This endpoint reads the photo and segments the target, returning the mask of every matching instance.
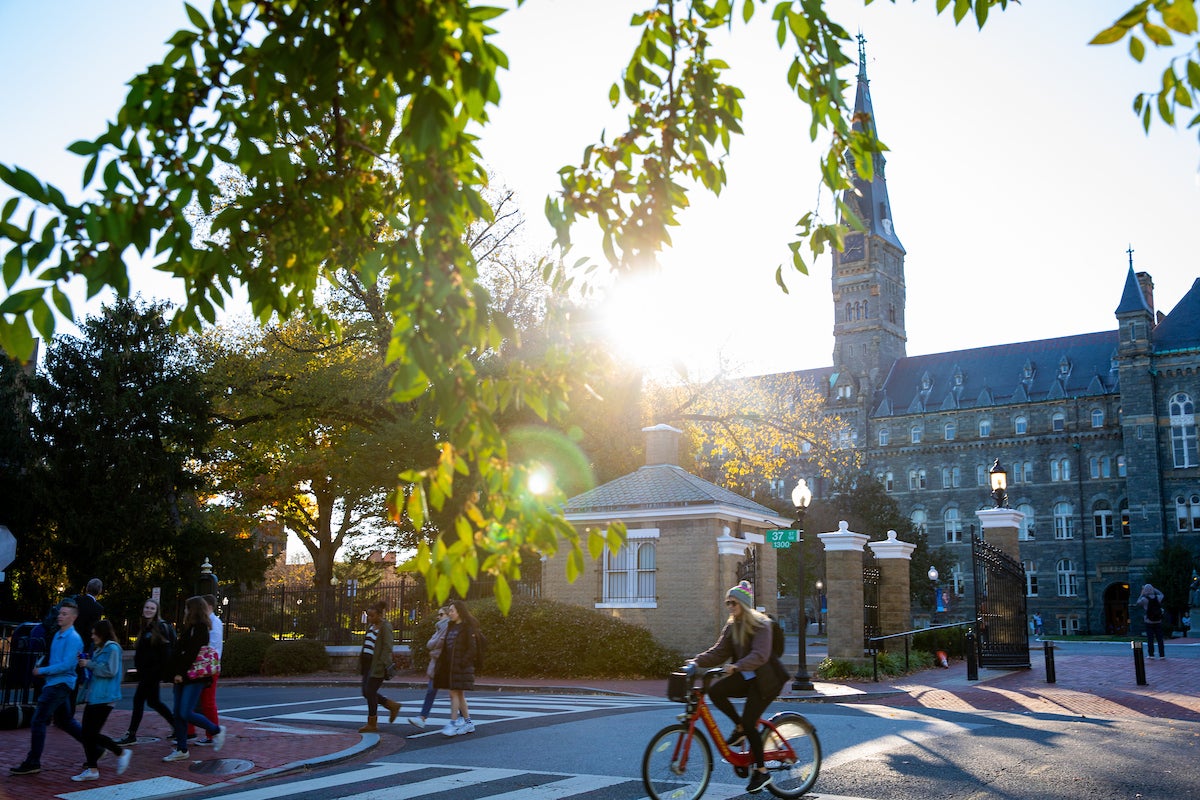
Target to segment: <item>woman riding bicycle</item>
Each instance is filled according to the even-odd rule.
[[[724,668],[725,676],[710,687],[708,696],[712,703],[735,723],[735,728],[727,738],[727,744],[734,746],[746,741],[755,760],[756,770],[751,773],[747,791],[754,794],[772,782],[764,764],[763,745],[757,723],[761,715],[780,692],[788,676],[778,659],[772,658],[772,626],[769,618],[754,609],[753,587],[745,580],[728,590],[725,602],[730,614],[715,645],[692,659],[696,666],[702,668],[714,667],[729,661]],[[738,714],[731,701],[733,697],[746,698],[742,713]]]

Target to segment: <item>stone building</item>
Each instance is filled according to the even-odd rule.
[[[565,517],[583,534],[589,529],[603,529],[618,519],[627,525],[626,545],[614,553],[607,548],[599,561],[584,561],[584,572],[571,584],[561,570],[545,570],[542,589],[546,598],[596,609],[649,630],[660,643],[689,655],[710,647],[728,614],[722,602],[727,589],[745,577],[756,587],[756,603],[774,615],[776,611],[776,550],[765,542],[765,530],[789,527],[790,521],[761,505],[689,473],[677,465],[680,431],[664,424],[646,428],[646,466],[568,500]]]
[[[906,354],[904,252],[894,224],[882,157],[871,182],[857,180],[858,197],[847,195],[867,227],[846,237],[844,252],[833,254],[832,295],[835,310],[833,366],[798,373],[826,395],[828,412],[839,416],[847,429],[846,441],[861,449],[865,462],[913,522],[928,532],[931,546],[946,546],[957,565],[945,581],[958,595],[971,596],[970,535],[977,528],[976,511],[990,506],[987,472],[996,458],[1008,473],[1010,505],[1024,514],[1019,534],[1021,559],[1026,567],[1030,614],[1038,610],[1054,633],[1122,631],[1130,618],[1130,585],[1140,585],[1144,571],[1165,543],[1177,539],[1196,551],[1200,543],[1200,477],[1195,410],[1200,397],[1200,278],[1167,315],[1156,310],[1151,277],[1134,269],[1132,255],[1123,288],[1118,274],[1113,276],[1114,328],[1044,340],[912,356]],[[875,124],[861,48],[855,118]],[[789,485],[805,474],[805,465],[797,464]]]

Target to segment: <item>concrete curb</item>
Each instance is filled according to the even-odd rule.
[[[381,737],[378,733],[362,734],[358,744],[334,753],[320,755],[300,760],[273,768],[233,778],[223,783],[213,785],[235,785],[275,776],[288,772],[306,767],[325,766],[354,757],[375,747],[380,743]]]

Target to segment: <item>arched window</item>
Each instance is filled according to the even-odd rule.
[[[1124,455],[1117,456],[1117,473],[1118,477],[1127,477],[1126,459]]]
[[[961,472],[960,468],[956,466],[952,468],[951,472],[952,482],[952,486],[955,488],[959,488],[961,484]]]
[[[961,543],[962,539],[962,524],[957,508],[949,508],[944,513],[945,539],[946,543]]]
[[[1200,495],[1194,494],[1189,496],[1181,495],[1176,498],[1177,529],[1181,532],[1194,531],[1200,531]]]
[[[1023,482],[1029,483],[1033,481],[1033,469],[1031,461],[1025,461],[1023,467]]]
[[[944,437],[947,441],[956,439],[956,424],[953,420],[945,423],[944,430]]]
[[[894,491],[894,474],[891,470],[884,474],[884,480],[883,480],[885,491],[890,492]]]
[[[1012,469],[1009,473],[1009,484],[1021,483],[1022,478],[1021,462],[1017,462],[1012,465]]]
[[[918,481],[918,475],[917,470],[909,470],[908,476],[909,488],[910,491],[914,491],[919,488]]]
[[[1065,428],[1065,414],[1061,412],[1057,412],[1053,414],[1051,421],[1051,427],[1052,431],[1059,432],[1063,431]]]
[[[911,443],[916,444],[922,441],[923,430],[921,426],[915,425],[911,427],[910,432]]]
[[[848,301],[845,306],[845,321],[852,321],[852,306]]]
[[[604,561],[604,589],[602,603],[617,606],[653,606],[656,602],[656,541],[660,532],[656,529],[628,530],[625,543],[615,552],[607,549]]]
[[[1028,421],[1026,417],[1022,416],[1017,416],[1014,421],[1014,432],[1018,435],[1025,435],[1028,431]]]
[[[1111,505],[1106,501],[1097,501],[1093,507],[1093,515],[1095,538],[1112,538],[1114,535],[1114,526],[1113,513],[1111,509]]]
[[[1053,505],[1053,510],[1055,534],[1055,539],[1062,540],[1073,538],[1073,510],[1071,504],[1066,502],[1060,502]]]
[[[857,320],[861,319],[861,306],[859,302],[854,302],[854,319]]]
[[[879,446],[882,447],[888,446],[890,439],[890,429],[886,427],[881,427],[878,432],[878,438]]]
[[[1101,428],[1104,424],[1104,412],[1101,408],[1096,408],[1091,411],[1091,424],[1093,428]]]
[[[868,320],[869,316],[869,301],[864,299],[863,304],[863,318]]]
[[[910,520],[915,528],[922,533],[926,533],[927,529],[928,519],[927,512],[921,509],[917,509],[912,512],[910,516]]]
[[[1060,459],[1051,459],[1050,466],[1051,481],[1069,481],[1071,478],[1070,461],[1066,458]]]
[[[1026,596],[1035,598],[1038,594],[1038,588],[1036,570],[1036,562],[1032,561],[1024,561],[1023,566],[1025,571],[1026,583]]]
[[[1019,540],[1030,540],[1034,539],[1035,525],[1035,511],[1033,506],[1029,504],[1021,504],[1016,508],[1023,515],[1018,530],[1018,536]]]
[[[982,464],[978,464],[976,468],[976,481],[978,486],[988,486],[988,473],[986,465]]]
[[[1074,562],[1069,559],[1063,559],[1058,561],[1056,567],[1058,587],[1058,595],[1061,597],[1072,597],[1077,595],[1077,574]]]
[[[989,437],[991,433],[991,419],[982,419],[979,423],[979,433],[980,437]]]
[[[1177,393],[1170,398],[1169,405],[1172,449],[1175,468],[1194,467],[1200,465],[1200,460],[1197,455],[1197,433],[1194,404],[1189,394]]]

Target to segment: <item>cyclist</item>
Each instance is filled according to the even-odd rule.
[[[763,745],[757,724],[761,715],[780,692],[788,676],[779,660],[772,656],[772,624],[768,617],[754,608],[753,588],[749,582],[742,581],[728,590],[725,602],[729,616],[715,645],[694,657],[693,662],[698,668],[711,668],[725,663],[725,676],[710,687],[708,696],[712,703],[735,723],[735,727],[726,740],[731,747],[740,745],[744,739],[748,743],[756,765],[747,787],[747,792],[756,793],[772,782],[764,764]],[[746,698],[742,713],[738,714],[730,698]]]

